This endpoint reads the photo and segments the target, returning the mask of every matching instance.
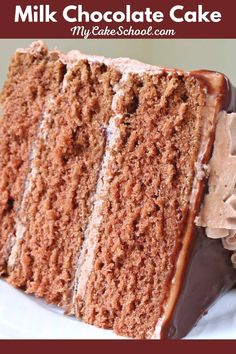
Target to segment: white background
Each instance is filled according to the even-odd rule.
[[[15,289],[2,280],[0,280],[0,339],[123,339],[123,337],[119,337],[110,330],[104,330],[86,324],[72,317],[64,316],[62,311],[56,307],[45,304],[44,301],[25,294],[21,291]],[[221,298],[217,302],[199,322],[187,337],[187,339],[236,339],[236,289]]]

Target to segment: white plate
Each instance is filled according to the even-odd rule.
[[[110,330],[104,330],[86,324],[72,317],[64,316],[62,311],[56,307],[45,304],[44,301],[25,294],[21,291],[15,289],[2,280],[0,280],[0,339],[125,339],[116,335]],[[189,339],[236,339],[236,290],[233,290],[220,299],[209,311],[207,315],[202,318],[197,325],[186,338]]]

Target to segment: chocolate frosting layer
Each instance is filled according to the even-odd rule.
[[[225,293],[236,284],[236,269],[233,268],[230,258],[231,252],[223,248],[221,240],[217,240],[211,239],[206,236],[204,228],[195,226],[194,240],[189,251],[189,261],[184,280],[182,284],[182,290],[170,321],[165,323],[161,332],[161,338],[165,338],[176,339],[184,337],[202,316],[210,306],[214,303],[217,298]]]

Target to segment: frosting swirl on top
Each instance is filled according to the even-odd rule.
[[[236,267],[236,113],[227,114],[226,112],[220,112],[218,119],[213,154],[209,164],[209,171],[208,192],[205,196],[203,204],[198,218],[196,222],[198,225],[206,228],[206,235],[211,238],[222,238],[222,241],[224,248],[235,252],[231,257],[234,267]]]

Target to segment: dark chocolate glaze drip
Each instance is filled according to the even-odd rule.
[[[231,84],[230,80],[226,77],[225,78],[225,99],[223,109],[230,113],[232,112],[236,112],[236,88]]]
[[[223,248],[221,240],[210,239],[205,234],[204,228],[200,227],[195,228],[194,240],[189,251],[189,259],[188,266],[182,286],[181,293],[177,302],[174,312],[170,321],[166,323],[162,329],[161,336],[163,338],[179,339],[185,336],[202,316],[206,311],[216,300],[220,296],[221,296],[231,289],[236,283],[236,269],[233,268],[230,258],[231,252]]]
[[[236,111],[236,89],[232,84],[228,78],[224,75],[220,73],[217,73],[213,71],[205,70],[200,70],[198,71],[194,71],[190,72],[190,75],[195,77],[199,80],[203,87],[207,88],[207,93],[212,94],[217,93],[221,102],[221,108],[222,110],[226,110],[228,113]],[[211,83],[210,76],[217,74],[221,76],[222,76],[222,82],[221,86],[216,88]]]
[[[221,239],[217,240],[208,238],[205,233],[205,229],[195,225],[193,231],[191,244],[185,265],[185,274],[182,274],[182,281],[181,290],[179,294],[173,311],[168,319],[162,325],[160,336],[162,338],[177,339],[186,336],[191,329],[195,326],[197,322],[217,299],[235,286],[236,286],[236,271],[233,267],[230,259],[232,252],[223,248]],[[236,90],[230,82],[227,77],[223,76],[222,85],[215,90],[211,83],[210,75],[215,73],[208,71],[197,71],[189,73],[197,78],[207,90],[208,94],[216,94],[219,98],[221,110],[225,110],[229,113],[236,112]]]

